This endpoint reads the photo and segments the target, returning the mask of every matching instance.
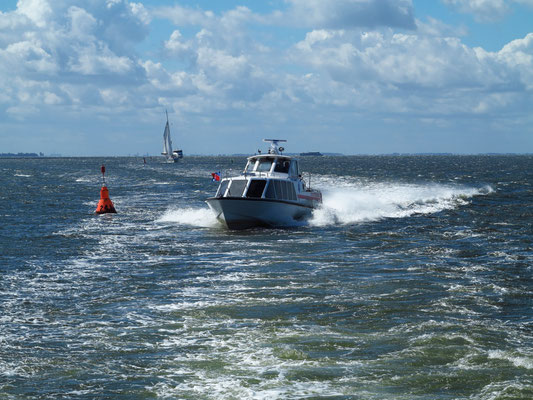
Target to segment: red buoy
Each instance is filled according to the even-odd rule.
[[[100,193],[100,198],[99,202],[95,211],[95,213],[99,214],[110,213],[116,213],[116,211],[112,202],[109,197],[109,192],[106,186],[102,186]]]
[[[105,166],[102,164],[101,169],[103,184],[100,193],[100,199],[96,209],[95,213],[99,214],[110,213],[117,213],[112,202],[109,197],[109,192],[106,185],[105,180]]]

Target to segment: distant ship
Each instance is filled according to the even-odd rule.
[[[299,156],[321,156],[323,155],[319,152],[304,152],[299,154],[301,155]]]
[[[167,110],[166,112],[167,121],[166,123],[163,138],[164,139],[163,144],[163,151],[161,154],[165,156],[168,163],[176,163],[181,158],[183,158],[183,154],[182,150],[178,149],[176,150],[172,150],[172,140],[171,142],[169,123]]]

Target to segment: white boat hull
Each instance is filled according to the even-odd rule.
[[[245,229],[253,227],[284,227],[295,226],[311,216],[313,208],[293,202],[275,200],[260,198],[226,197],[214,197],[206,200],[208,206],[212,209],[215,214],[216,218],[230,229]]]

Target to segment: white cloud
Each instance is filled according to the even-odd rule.
[[[497,60],[501,62],[511,71],[519,77],[518,81],[525,85],[528,90],[533,90],[533,33],[529,33],[525,38],[515,40],[506,45],[496,56]]]
[[[98,24],[97,20],[89,13],[85,10],[75,6],[73,6],[68,9],[68,15],[70,18],[70,25],[71,33],[72,37],[83,39],[87,36],[90,36],[94,34]]]
[[[46,75],[55,74],[59,71],[59,67],[54,57],[43,48],[42,44],[37,39],[20,41],[15,43],[9,44],[5,50],[0,50],[0,59],[1,67],[5,73],[11,74],[16,70],[21,75],[37,75],[42,74]]]
[[[193,93],[197,91],[194,84],[193,85],[194,76],[183,71],[169,72],[163,67],[161,63],[156,63],[151,60],[141,63],[141,64],[146,73],[148,81],[151,87],[147,89],[155,93],[163,93],[168,96],[171,92],[175,96],[181,96]]]
[[[509,12],[509,7],[505,0],[444,0],[445,3],[457,9],[463,13],[473,14],[477,20],[486,22],[495,21],[501,19],[505,14]]]
[[[416,21],[417,28],[416,30],[418,35],[423,36],[451,37],[465,37],[468,33],[468,29],[463,25],[455,26],[446,24],[443,22],[432,17],[428,16],[425,23],[419,20]]]
[[[51,92],[45,91],[44,94],[44,103],[48,105],[55,105],[60,104],[62,103],[62,99],[56,94]]]
[[[205,47],[203,47],[198,50],[198,68],[204,71],[208,71],[217,81],[231,81],[240,78],[242,75],[247,73],[250,63],[246,56],[242,55],[236,57],[221,50]]]
[[[53,11],[48,1],[46,0],[19,0],[17,4],[17,11],[31,20],[37,27],[41,28],[45,27],[53,13]]]
[[[169,51],[172,55],[180,57],[181,56],[190,56],[190,52],[192,44],[188,41],[184,40],[179,30],[174,30],[170,36],[169,40],[165,41],[164,44],[165,49]]]
[[[132,3],[128,3],[129,9],[130,7],[131,14],[145,25],[147,25],[151,22],[151,18],[149,13],[146,9],[142,3],[136,3],[130,2]]]
[[[111,52],[107,46],[93,43],[88,46],[79,47],[76,51],[76,55],[71,60],[68,70],[85,75],[115,74],[122,75],[132,72],[135,64],[128,57],[118,56]]]
[[[446,4],[462,13],[468,14],[472,14],[477,21],[482,22],[493,22],[501,20],[505,15],[511,12],[512,4],[515,3],[522,4],[533,7],[533,0],[441,0]]]
[[[509,119],[516,123],[530,118],[525,110],[533,100],[533,33],[509,43],[496,53],[468,46],[460,39],[465,30],[428,18],[424,24],[415,20],[411,0],[340,0],[336,2],[287,0],[288,8],[261,15],[243,6],[217,13],[178,6],[146,9],[141,0],[135,3],[124,0],[20,0],[18,10],[0,14],[0,115],[19,118],[44,117],[50,110],[61,109],[62,115],[87,115],[93,119],[104,115],[129,111],[144,117],[162,106],[180,111],[184,119],[197,118],[210,127],[210,118],[232,120],[230,124],[241,126],[248,119],[253,126],[270,126],[277,131],[295,121],[317,127],[321,117],[325,127],[364,118],[382,121],[398,118],[446,127],[457,116]],[[173,22],[165,37],[151,36],[144,40],[161,18]],[[470,2],[469,12],[479,12],[481,0]],[[505,3],[492,1],[495,12],[505,12]],[[465,6],[458,0],[445,0],[453,7]],[[301,27],[315,27],[302,33]]]
[[[19,0],[16,11],[0,13],[0,27],[5,28],[0,35],[0,91],[7,95],[3,96],[6,112],[22,115],[17,110],[31,104],[33,110],[41,104],[44,110],[48,106],[75,104],[87,99],[94,103],[98,98],[91,96],[69,95],[81,91],[72,89],[77,85],[84,86],[83,92],[90,92],[89,86],[94,85],[93,91],[98,91],[97,87],[103,84],[108,86],[121,85],[125,81],[135,81],[144,73],[131,49],[131,45],[141,40],[146,32],[146,11],[142,5],[119,0],[109,2],[98,0],[88,2],[80,0]],[[46,82],[47,85],[21,85],[20,82]],[[64,90],[67,81],[72,81],[69,91]],[[94,76],[93,82],[87,77]]]
[[[291,6],[290,15],[294,24],[318,29],[322,28],[329,29],[348,29],[361,27],[372,28],[385,26],[414,29],[415,25],[413,8],[411,0],[340,0],[334,1],[312,0],[288,0]]]
[[[158,7],[151,11],[151,13],[154,17],[158,18],[171,20],[176,26],[183,26],[196,25],[203,26],[209,24],[209,22],[216,17],[212,11],[203,11],[196,9],[192,9],[180,6],[181,5],[175,5],[171,7],[166,6]]]
[[[122,105],[127,104],[129,99],[125,92],[120,90],[108,88],[109,89],[103,89],[99,90],[100,95],[104,102],[110,106],[114,107]]]
[[[451,115],[455,113],[476,113],[493,111],[499,107],[509,107],[514,102],[521,102],[524,96],[532,97],[524,90],[531,90],[533,65],[533,34],[510,43],[499,52],[491,53],[479,48],[473,49],[465,45],[457,38],[443,38],[402,33],[326,31],[322,30],[308,33],[305,40],[295,45],[293,60],[307,64],[311,70],[320,72],[321,79],[326,86],[329,80],[344,85],[342,90],[336,92],[337,97],[348,96],[347,103],[370,112],[389,107],[390,112]],[[317,102],[332,101],[325,99],[323,90],[316,96],[316,85],[306,93]],[[362,97],[377,99],[377,102],[361,101]],[[502,102],[502,91],[507,94]],[[381,101],[385,108],[376,106]]]
[[[263,71],[271,49],[252,38],[248,33],[254,22],[266,23],[267,19],[253,13],[247,7],[240,7],[215,15],[215,13],[175,6],[171,8],[166,7],[153,10],[154,16],[164,16],[177,24],[188,25],[196,25],[197,31],[194,36],[185,38],[180,30],[174,30],[164,44],[165,56],[177,61],[189,75],[191,82],[194,82],[197,91],[209,97],[209,101],[203,105],[202,110],[211,105],[217,109],[237,106],[241,108],[246,104],[252,108],[272,87],[271,80],[275,78]],[[273,57],[280,57],[277,52]]]

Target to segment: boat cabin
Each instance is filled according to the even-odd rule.
[[[260,155],[249,157],[243,175],[249,175],[264,176],[269,175],[288,174],[288,179],[289,178],[297,178],[299,175],[298,160],[285,156]],[[286,179],[287,175],[279,176]]]
[[[297,192],[305,191],[304,182],[300,179],[298,160],[282,155],[258,155],[249,157],[245,168],[241,176],[222,180],[215,197],[233,197],[262,198],[275,200],[294,201],[298,201]]]

